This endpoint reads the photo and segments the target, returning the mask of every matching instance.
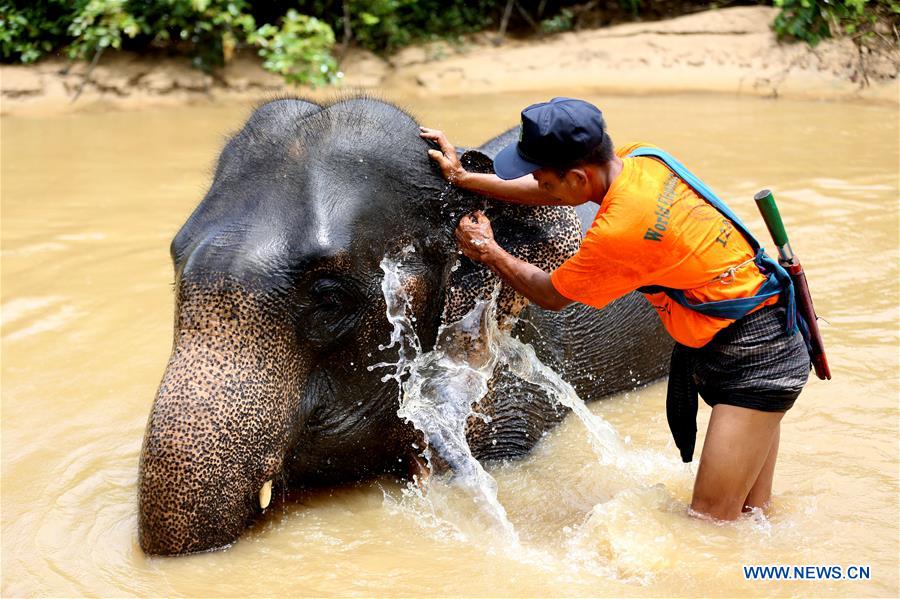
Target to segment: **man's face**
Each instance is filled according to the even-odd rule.
[[[561,179],[553,169],[539,169],[532,174],[543,191],[558,199],[562,205],[576,206],[591,200],[591,195],[586,176],[580,169],[574,169],[567,171]]]

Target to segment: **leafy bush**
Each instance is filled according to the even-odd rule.
[[[253,16],[246,12],[248,3],[244,0],[89,0],[72,21],[67,33],[74,39],[67,49],[71,58],[86,58],[108,47],[118,49],[131,39],[135,49],[145,49],[152,46],[182,48],[192,59],[195,66],[205,70],[222,65],[237,45],[256,29]]]
[[[249,12],[249,3],[245,0],[129,0],[130,11],[147,23],[143,33],[149,36],[152,45],[183,48],[185,53],[191,56],[195,66],[207,71],[222,64],[230,58],[234,48],[256,29],[255,20]]]
[[[774,4],[781,9],[774,22],[775,32],[782,38],[792,38],[804,41],[813,46],[837,33],[852,36],[857,40],[870,36],[874,36],[877,23],[882,20],[893,23],[895,27],[900,21],[900,2],[893,0],[774,0]]]
[[[486,28],[490,25],[498,6],[502,9],[505,2],[500,0],[348,0],[346,4],[352,41],[362,47],[380,53],[389,52],[418,41],[452,37]],[[322,15],[336,31],[346,31],[342,3],[325,0],[301,3],[301,10],[311,14]]]
[[[132,39],[140,33],[150,28],[144,19],[139,20],[124,11],[126,0],[90,0],[77,14],[67,29],[68,34],[76,40],[68,48],[69,56],[73,58],[84,58],[107,48],[121,48],[123,33]]]
[[[335,42],[334,33],[328,24],[313,17],[301,14],[292,9],[284,17],[280,28],[267,23],[248,36],[248,41],[260,47],[259,54],[265,59],[264,66],[267,70],[280,74],[289,82],[319,85],[333,82],[337,76],[337,63],[330,51]]]
[[[105,49],[162,50],[191,57],[194,65],[207,71],[226,63],[239,46],[255,47],[264,60],[264,67],[283,76],[290,82],[321,84],[336,80],[338,70],[332,52],[338,40],[383,53],[420,41],[450,37],[498,26],[509,0],[269,0],[255,3],[248,0],[0,0],[0,60],[7,62],[32,62],[46,54],[63,50],[73,59],[97,59]],[[781,9],[774,24],[779,36],[800,39],[813,45],[835,33],[850,35],[859,43],[872,35],[882,35],[878,27],[888,23],[887,36],[897,43],[895,30],[900,24],[900,0],[772,0]],[[662,0],[656,3],[633,0],[599,3],[576,0],[518,0],[518,10],[512,10],[511,28],[539,27],[544,32],[564,31],[592,22],[582,18],[592,12],[600,15],[600,24],[635,18],[654,18],[721,4],[725,1]]]
[[[17,61],[27,63],[32,62],[66,44],[70,39],[67,34],[68,26],[86,3],[86,0],[79,0],[71,2],[64,0],[36,0],[25,3],[17,3],[10,0],[0,0],[0,57],[4,62]]]
[[[98,52],[109,48],[118,49],[126,46],[139,51],[155,47],[169,48],[191,56],[196,66],[206,69],[221,65],[239,43],[255,30],[255,23],[246,0],[77,0],[73,2],[62,0],[39,0],[22,5],[7,0],[0,0],[0,54],[4,61],[32,62],[43,55],[65,47],[70,58],[90,58]]]
[[[568,9],[563,9],[555,16],[541,21],[541,30],[545,33],[557,33],[571,30],[574,26],[574,15],[572,11]]]
[[[128,48],[141,51],[155,47],[170,49],[193,57],[197,66],[207,69],[222,64],[240,44],[257,45],[276,71],[300,72],[285,63],[291,59],[323,60],[329,70],[321,48],[335,44],[333,31],[345,31],[344,2],[340,0],[272,1],[252,4],[246,0],[40,0],[28,3],[0,0],[0,52],[4,61],[30,62],[45,54],[64,47],[71,58],[91,58],[98,50]],[[389,52],[419,40],[450,37],[488,27],[498,9],[506,0],[346,0],[349,29],[353,43],[377,52]],[[295,33],[306,40],[298,45],[289,42],[288,38]],[[284,48],[285,56],[276,57]]]

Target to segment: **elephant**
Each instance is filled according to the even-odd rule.
[[[370,365],[396,358],[397,347],[381,349],[391,335],[382,288],[381,259],[407,248],[403,284],[423,351],[434,347],[441,326],[461,317],[498,284],[495,275],[458,254],[453,232],[458,219],[480,207],[492,218],[497,241],[516,255],[551,270],[577,250],[580,238],[595,216],[591,209],[516,206],[486,199],[447,184],[428,156],[415,119],[393,104],[366,96],[346,96],[323,105],[299,98],[282,98],[260,105],[221,151],[208,192],[170,243],[175,275],[175,313],[172,351],[149,415],[139,463],[138,519],[140,547],[150,555],[180,555],[228,547],[262,514],[273,491],[336,485],[386,474],[404,478],[423,461],[422,434],[398,415],[399,383]],[[576,304],[555,314],[530,305],[504,286],[495,305],[498,317],[520,340],[533,344],[540,359],[560,373],[587,401],[625,390],[666,375],[671,346],[654,311],[638,293],[628,295],[599,310]],[[566,414],[539,386],[524,384],[499,368],[487,394],[473,409],[492,416],[490,427],[473,417],[466,434],[474,457],[485,463],[524,456]],[[467,168],[489,170],[492,156],[518,134],[514,129],[463,155]]]

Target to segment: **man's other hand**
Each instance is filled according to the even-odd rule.
[[[464,254],[471,259],[482,262],[486,259],[488,255],[496,246],[490,221],[480,210],[462,217],[456,229],[455,234],[460,248]]]
[[[420,127],[420,137],[434,142],[439,146],[440,150],[432,149],[428,149],[428,154],[431,159],[438,163],[443,175],[446,180],[455,185],[459,185],[467,172],[463,167],[457,155],[455,148],[447,139],[444,133],[439,130]]]

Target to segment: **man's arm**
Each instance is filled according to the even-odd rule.
[[[456,230],[456,235],[460,248],[467,257],[482,263],[496,273],[519,293],[542,308],[557,311],[569,305],[573,301],[559,293],[553,285],[549,274],[537,267],[513,256],[501,248],[494,239],[490,222],[481,211],[463,217]]]
[[[429,156],[438,163],[445,178],[451,183],[459,187],[497,199],[509,202],[528,205],[561,205],[560,200],[542,190],[532,175],[528,175],[512,180],[504,180],[493,174],[479,173],[472,173],[465,170],[458,159],[455,148],[441,131],[421,127],[421,136],[438,144],[440,150],[428,150]]]
[[[461,172],[453,182],[456,186],[503,201],[526,205],[561,205],[561,200],[542,191],[533,176],[529,174],[517,179],[503,180],[494,174],[482,173],[472,173],[460,168]],[[437,154],[436,150],[429,151]]]

